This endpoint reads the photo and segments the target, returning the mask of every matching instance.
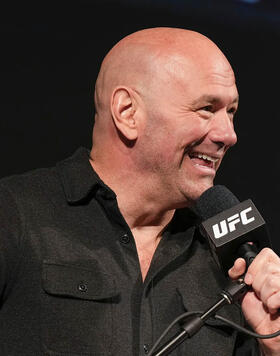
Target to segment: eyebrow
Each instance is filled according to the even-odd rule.
[[[216,103],[221,102],[221,98],[217,97],[218,96],[208,95],[203,95],[197,99],[196,99],[191,103],[194,105],[196,105],[202,102]],[[231,104],[234,104],[239,102],[239,96],[236,96],[234,100],[233,100]]]

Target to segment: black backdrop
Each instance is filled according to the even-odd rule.
[[[82,145],[90,148],[94,109],[92,100],[94,84],[101,61],[106,52],[121,38],[130,33],[147,27],[166,26],[189,28],[203,33],[216,42],[228,57],[235,71],[241,99],[239,111],[235,121],[239,142],[228,154],[217,176],[216,183],[224,184],[234,192],[240,200],[251,198],[267,222],[275,250],[280,253],[280,243],[278,231],[280,184],[280,170],[278,166],[279,138],[279,77],[280,11],[276,1],[264,0],[254,5],[232,0],[192,1],[180,0],[104,1],[80,1],[75,4],[55,4],[40,2],[37,7],[13,3],[2,12],[1,27],[1,79],[2,115],[0,124],[1,134],[0,147],[1,151],[1,177],[26,171],[34,168],[49,166],[73,153],[78,146]]]

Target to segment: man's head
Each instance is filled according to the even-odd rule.
[[[173,208],[189,205],[207,189],[212,186],[215,174],[227,149],[237,141],[233,126],[233,118],[238,102],[238,95],[233,71],[226,58],[215,44],[203,35],[192,31],[174,28],[153,28],[140,31],[126,37],[116,44],[103,61],[96,85],[95,98],[96,114],[93,141],[92,157],[102,176],[103,171],[105,181],[114,186],[113,179],[108,176],[109,169],[117,180],[123,181],[123,170],[139,183],[144,192],[156,198],[161,197],[164,205]]]

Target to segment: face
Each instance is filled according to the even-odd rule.
[[[142,137],[138,143],[141,147],[143,167],[153,178],[156,188],[171,209],[190,205],[207,189],[212,186],[218,168],[228,148],[235,144],[237,139],[234,129],[233,122],[238,103],[238,96],[233,72],[225,59],[192,65],[191,70],[189,62],[184,70],[184,62],[167,69],[165,73],[161,73],[161,83],[152,89],[150,99],[146,99],[146,126]]]

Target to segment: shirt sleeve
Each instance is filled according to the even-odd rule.
[[[0,184],[0,305],[2,303],[11,286],[20,263],[21,257],[20,249],[23,234],[23,230],[20,216],[16,201],[15,200],[9,190],[2,184]]]

